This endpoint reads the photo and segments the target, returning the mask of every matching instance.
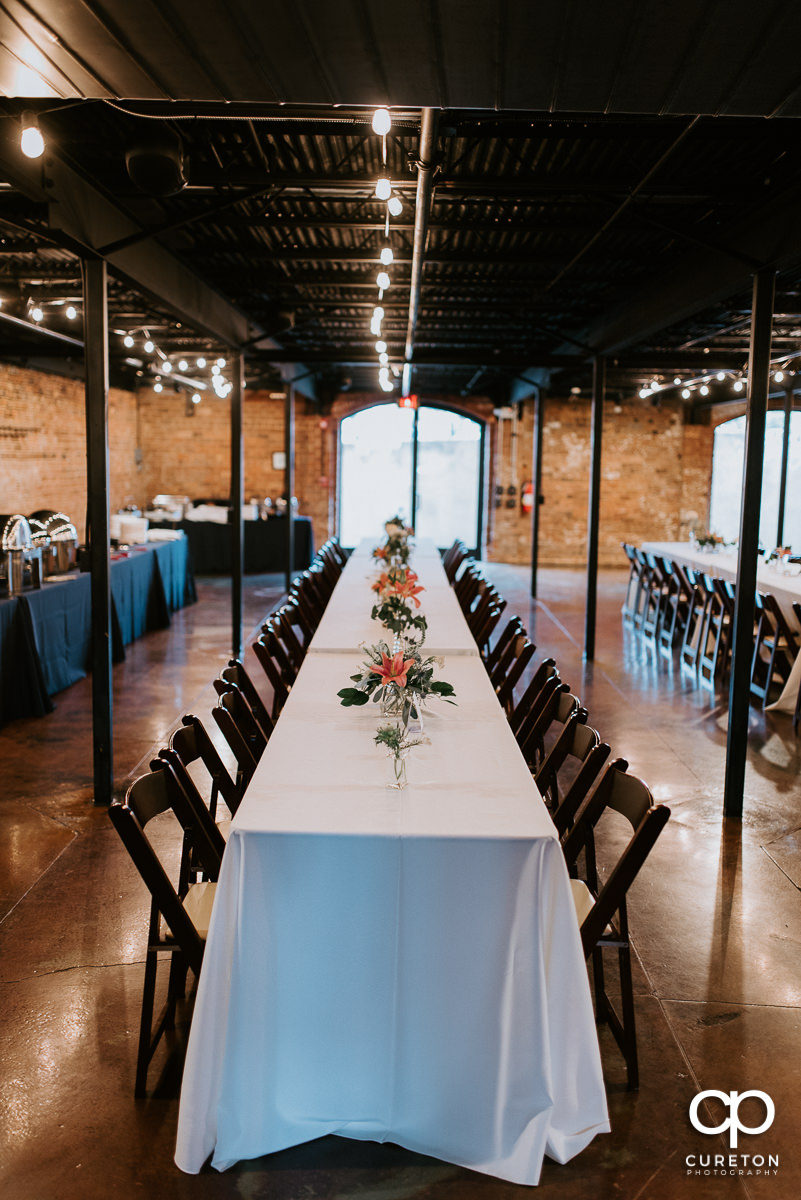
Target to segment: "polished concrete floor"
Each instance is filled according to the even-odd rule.
[[[621,572],[601,573],[596,663],[582,664],[583,578],[581,572],[541,571],[538,604],[531,605],[524,568],[489,567],[510,608],[524,619],[541,653],[552,654],[605,739],[672,809],[672,818],[631,893],[630,917],[638,955],[635,979],[642,1083],[638,1093],[627,1093],[620,1055],[604,1030],[600,1035],[613,1129],[565,1167],[546,1161],[538,1195],[573,1200],[667,1200],[801,1196],[801,1159],[796,1116],[801,1109],[801,786],[801,748],[787,716],[752,714],[743,822],[724,821],[722,807],[726,706],[621,626],[620,609],[626,576]],[[168,1063],[149,1100],[134,1102],[132,1092],[147,907],[145,892],[103,810],[91,804],[91,737],[88,684],[84,681],[59,697],[56,712],[40,720],[19,721],[0,731],[0,1014],[0,1196],[13,1200],[154,1196],[210,1200],[349,1200],[361,1196],[385,1200],[511,1200],[530,1191],[385,1145],[330,1138],[217,1173],[183,1176],[171,1162],[177,1114],[175,1063]],[[224,582],[200,581],[200,603],[176,615],[171,629],[136,642],[115,672],[115,763],[120,789],[141,771],[186,710],[207,719],[214,700],[210,681],[229,656],[228,594]],[[775,1103],[775,1121],[763,1135],[740,1134],[737,1154],[780,1157],[777,1174],[751,1162],[742,1175],[687,1174],[687,1155],[729,1155],[729,1138],[698,1133],[687,1115],[694,1094],[707,1089],[767,1092]],[[247,582],[245,627],[253,628],[280,592],[280,578],[261,577]],[[758,1101],[746,1100],[739,1111],[744,1124],[758,1125],[764,1112]]]

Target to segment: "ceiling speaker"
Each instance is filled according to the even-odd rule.
[[[187,163],[180,138],[170,130],[160,129],[156,134],[134,145],[126,152],[125,161],[129,177],[143,191],[154,196],[169,196],[182,190],[188,182]]]

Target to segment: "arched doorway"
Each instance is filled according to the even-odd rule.
[[[377,404],[344,418],[340,424],[339,487],[339,538],[344,546],[353,547],[364,537],[375,536],[383,520],[397,511],[414,526],[417,536],[431,538],[443,549],[460,537],[474,553],[480,553],[483,512],[485,423],[446,407],[422,404],[417,410],[402,409],[393,404]]]
[[[709,521],[710,529],[719,533],[728,541],[734,541],[739,537],[746,419],[744,415],[722,423],[715,428]],[[763,466],[763,480],[760,515],[760,542],[769,550],[774,548],[778,539],[782,450],[785,417],[783,411],[767,412]],[[787,472],[781,541],[798,552],[801,548],[801,513],[790,498],[798,495],[801,488],[801,412],[791,412],[790,417]]]

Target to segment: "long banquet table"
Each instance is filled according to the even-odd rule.
[[[642,550],[677,562],[711,576],[732,580],[736,580],[738,556],[736,551],[722,551],[706,552],[689,543],[643,543]],[[773,593],[791,629],[798,629],[799,625],[792,604],[801,602],[801,575],[784,575],[779,570],[760,561],[757,567],[757,586],[760,591]],[[801,683],[801,652],[795,659],[791,673],[778,699],[767,707],[773,711],[793,712]]]
[[[390,790],[391,765],[372,740],[377,723],[375,705],[343,709],[335,697],[359,659],[332,649],[308,654],[231,828],[217,891],[190,1035],[180,1106],[176,1161],[182,1170],[196,1174],[210,1155],[215,1169],[333,1133],[361,1140],[386,1141],[519,1183],[537,1183],[544,1153],[563,1163],[610,1127],[589,987],[565,863],[552,825],[477,655],[449,655],[440,676],[456,687],[458,707],[432,702],[425,729],[431,743],[412,750],[407,789]],[[355,569],[342,577],[330,604],[346,593],[355,609],[370,607],[369,582]],[[441,564],[421,551],[413,561],[422,581],[436,585]]]

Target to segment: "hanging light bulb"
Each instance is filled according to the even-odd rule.
[[[77,309],[72,305],[68,305],[65,311],[66,318],[71,321],[76,319],[77,315]]]
[[[45,148],[44,140],[38,124],[38,119],[35,113],[27,111],[22,114],[22,128],[20,142],[20,147],[24,155],[31,159],[36,159],[42,156]]]
[[[375,196],[380,200],[389,200],[392,192],[390,179],[382,177],[377,180],[375,191]]]
[[[743,379],[737,379],[733,385],[733,389],[738,392],[742,391],[745,385]]]
[[[379,306],[375,306],[373,313],[373,320],[380,324],[383,319],[385,315],[384,307]]]
[[[204,357],[200,357],[196,360],[196,364],[199,369],[204,369],[206,365],[206,360]]]
[[[157,381],[154,385],[154,391],[160,394],[163,390],[163,385]]]
[[[37,305],[33,307],[30,314],[33,321],[36,322],[41,322],[44,315],[43,311],[41,307]]]
[[[171,361],[167,360],[162,363],[162,369],[164,373],[170,373],[172,370],[172,366]]]
[[[198,405],[201,401],[201,395],[198,393],[193,393],[191,399],[193,404]]]
[[[389,358],[388,353],[382,352],[379,356],[379,362],[382,366],[386,366],[389,362]]]
[[[399,216],[403,210],[403,205],[399,197],[393,194],[388,200],[387,208],[390,214],[395,217]]]
[[[674,386],[679,386],[682,382],[681,378],[679,377],[674,377],[673,384],[674,382]]]
[[[154,344],[152,340],[148,339],[144,344],[144,348],[145,352],[149,354],[153,352],[155,348]]]
[[[123,343],[126,348],[131,349],[135,344],[134,339],[130,334],[126,334],[123,339]]]
[[[178,366],[179,371],[184,372],[188,369],[188,364],[187,360],[183,359],[179,361]]]
[[[375,112],[372,119],[372,127],[374,132],[380,136],[385,136],[389,131],[391,127],[391,116],[389,112],[386,108],[378,108]]]
[[[646,398],[651,395],[651,389],[648,387],[644,387],[639,390],[639,394],[640,398]]]
[[[681,393],[682,398],[689,399],[691,395],[691,392],[689,388],[684,388]]]
[[[725,371],[721,371],[717,373],[716,378],[718,381],[723,382],[726,377]]]
[[[382,248],[380,255],[380,260],[383,265],[387,266],[391,264],[395,258],[391,247],[386,246]]]
[[[774,381],[778,383],[782,382],[784,379],[784,372],[781,370],[777,370],[774,374]]]
[[[709,394],[709,387],[704,383],[699,390],[701,395],[706,396]]]
[[[383,340],[379,339],[375,344],[375,349],[377,353],[382,354],[386,352],[387,348],[387,343]]]
[[[390,277],[385,271],[381,271],[377,276],[376,281],[377,285],[382,291],[388,289],[390,286]]]
[[[217,364],[221,369],[226,367],[226,359],[223,357],[219,357],[216,361]]]
[[[221,370],[220,366],[218,364],[214,364],[211,369],[212,375],[216,377],[220,376]]]
[[[374,317],[371,321],[370,328],[371,333],[376,337],[379,337],[381,332],[381,322]]]

